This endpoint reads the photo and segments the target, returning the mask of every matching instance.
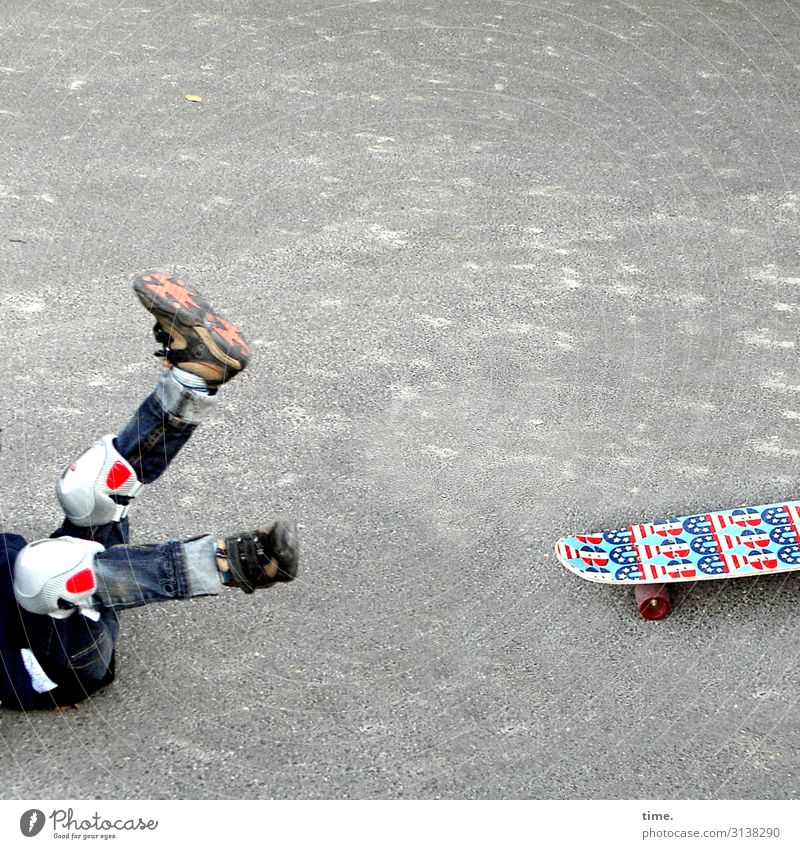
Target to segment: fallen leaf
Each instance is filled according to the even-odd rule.
[[[198,95],[194,94],[185,94],[184,97],[187,101],[195,103],[202,103],[202,97]]]

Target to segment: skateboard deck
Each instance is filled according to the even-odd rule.
[[[640,610],[648,618],[662,618],[669,614],[647,616],[646,611],[657,613],[661,604],[651,600],[659,597],[659,588],[647,590],[643,587],[679,582],[742,577],[800,570],[800,500],[680,517],[660,522],[635,524],[619,529],[561,538],[556,545],[556,556],[567,569],[587,580],[602,583],[634,585]],[[660,596],[669,609],[668,598],[664,590]],[[642,610],[642,600],[649,600]]]

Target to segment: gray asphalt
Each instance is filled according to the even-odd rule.
[[[394,0],[372,2],[163,0],[9,0],[0,6],[0,308],[2,312],[3,527],[36,539],[59,521],[52,482],[95,435],[119,429],[158,375],[147,316],[130,292],[133,275],[149,269],[177,270],[195,282],[255,341],[253,366],[225,390],[218,410],[163,478],[134,507],[136,541],[239,529],[281,514],[303,522],[302,576],[295,584],[262,593],[153,606],[124,614],[117,683],[72,713],[0,714],[4,798],[795,798],[800,784],[797,629],[800,577],[711,582],[682,590],[675,615],[660,624],[640,620],[627,591],[587,584],[559,567],[552,546],[562,534],[798,496],[800,380],[797,373],[799,6],[794,0],[657,2]]]

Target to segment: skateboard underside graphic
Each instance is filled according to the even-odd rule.
[[[800,500],[680,517],[659,522],[634,524],[624,528],[561,538],[556,545],[556,555],[565,567],[585,579],[599,583],[630,584],[637,588],[637,598],[655,598],[660,586],[669,583],[762,575],[768,573],[800,570]],[[651,604],[651,613],[655,613],[656,604]],[[644,589],[657,584],[657,589]]]

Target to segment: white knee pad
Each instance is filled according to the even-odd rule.
[[[92,608],[92,597],[96,588],[96,580],[93,566],[95,555],[105,549],[100,543],[70,537],[62,537],[53,539],[45,539],[29,544],[18,553],[14,566],[14,592],[19,605],[30,612],[49,615],[55,618],[65,618],[78,609],[90,618],[97,619],[99,614]]]
[[[130,504],[118,504],[112,496],[123,496],[127,499],[135,498],[142,486],[133,468],[113,446],[113,435],[106,435],[98,440],[63,471],[57,482],[56,490],[58,499],[67,518],[80,527],[96,526],[120,520],[127,515]]]

